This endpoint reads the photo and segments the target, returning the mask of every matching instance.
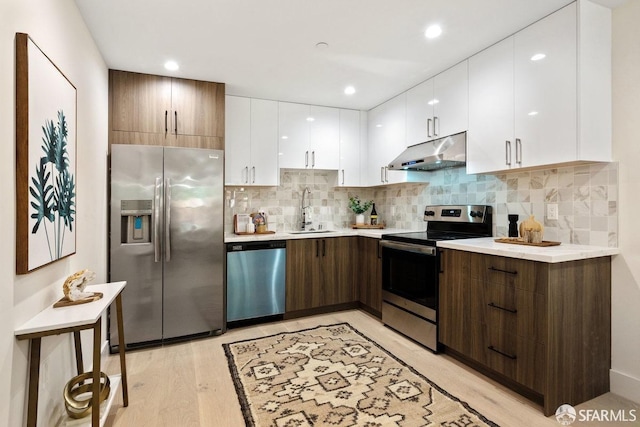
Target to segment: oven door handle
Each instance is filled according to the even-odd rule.
[[[436,248],[431,246],[426,246],[404,243],[397,242],[395,241],[381,240],[380,245],[387,248],[415,253],[431,256],[436,256]]]

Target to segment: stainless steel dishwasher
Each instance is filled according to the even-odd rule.
[[[263,242],[252,242],[230,243],[226,244],[227,252],[227,322],[252,319],[281,314],[285,312],[285,279],[286,257],[286,241],[265,241]]]

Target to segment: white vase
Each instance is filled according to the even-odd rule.
[[[356,217],[356,224],[360,224],[361,225],[365,223],[365,218],[364,214],[357,214]]]

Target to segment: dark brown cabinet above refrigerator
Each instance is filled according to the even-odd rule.
[[[110,70],[110,104],[111,144],[132,144],[174,146],[196,148],[224,149],[225,122],[224,118],[225,104],[225,85],[221,83],[208,82],[114,70]]]

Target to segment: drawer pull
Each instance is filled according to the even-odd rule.
[[[488,269],[492,271],[505,273],[515,275],[519,274],[518,273],[517,271],[512,271],[499,269],[494,267],[488,267]]]
[[[510,359],[514,360],[518,359],[516,355],[511,355],[503,352],[495,348],[495,347],[491,345],[487,347],[488,349],[497,353],[501,355]]]
[[[497,305],[492,302],[487,305],[490,307],[502,310],[510,313],[515,314],[517,313],[517,309],[510,309],[503,307]]]

